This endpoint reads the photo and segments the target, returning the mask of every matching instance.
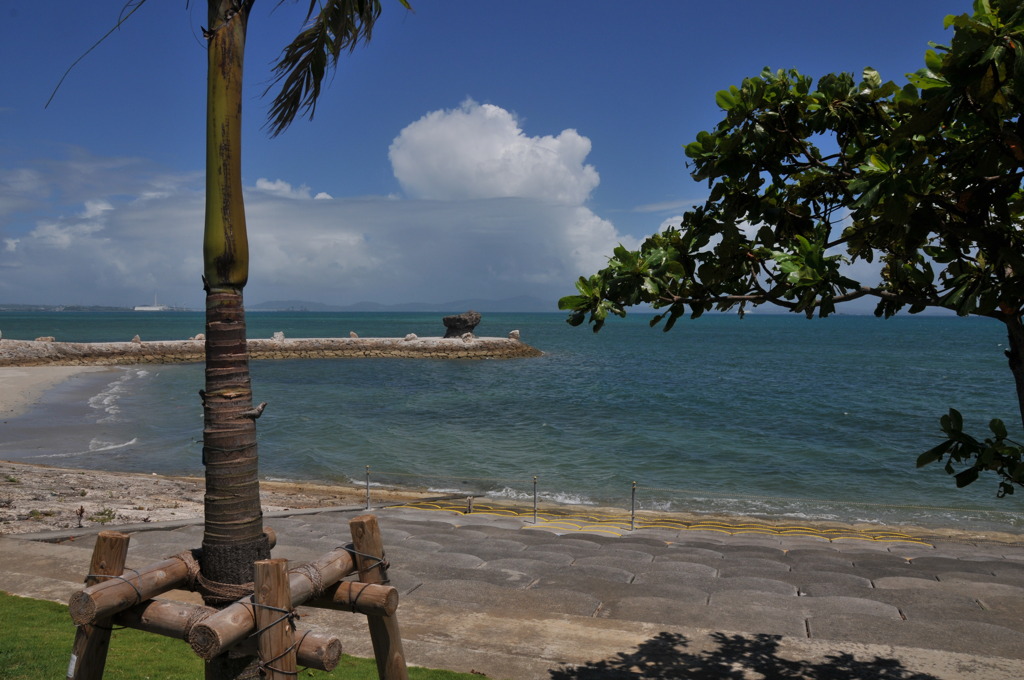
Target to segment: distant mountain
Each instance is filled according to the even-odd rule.
[[[299,300],[285,300],[269,301],[247,305],[248,311],[298,311],[321,312],[425,312],[458,313],[473,310],[483,313],[488,312],[557,312],[557,303],[526,296],[519,296],[500,300],[467,299],[438,303],[421,303],[415,302],[386,305],[372,302],[362,302],[349,305],[335,305]]]

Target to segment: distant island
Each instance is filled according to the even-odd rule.
[[[526,296],[519,296],[497,300],[491,300],[474,298],[436,303],[417,302],[386,304],[365,301],[348,305],[335,305],[303,300],[277,300],[246,304],[247,312],[378,312],[387,313],[410,312],[424,313],[439,312],[459,312],[470,309],[494,313],[531,313],[558,312],[555,301]],[[47,305],[14,304],[0,303],[0,312],[129,312],[139,308],[131,306]],[[148,306],[144,305],[147,309],[141,311],[198,312],[203,310],[178,307],[155,309],[156,305]]]

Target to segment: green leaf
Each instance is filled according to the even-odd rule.
[[[716,93],[715,100],[717,105],[724,110],[728,111],[735,107],[737,103],[737,97],[729,90],[721,90]]]
[[[934,50],[929,49],[925,53],[925,63],[927,68],[931,71],[936,72],[941,70],[943,61],[942,57]]]
[[[968,468],[954,475],[955,481],[957,488],[962,488],[967,486],[977,480],[979,475],[978,469],[971,467],[973,468]]]
[[[580,308],[585,306],[589,303],[589,298],[581,296],[572,295],[563,297],[558,300],[558,308],[561,310],[570,310]]]
[[[877,88],[881,86],[882,81],[879,73],[875,69],[868,67],[863,70],[863,82],[868,86],[872,88]]]
[[[941,460],[945,454],[954,443],[952,440],[946,440],[929,450],[923,453],[917,458],[916,467],[919,468],[931,463]]]
[[[992,432],[1000,439],[1005,439],[1008,435],[1007,428],[1001,419],[991,419],[989,426]]]

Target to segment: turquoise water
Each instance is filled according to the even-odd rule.
[[[263,361],[252,363],[255,398],[270,405],[258,424],[262,475],[271,478],[328,481],[363,480],[370,465],[372,482],[479,491],[507,497],[531,497],[534,475],[542,498],[628,507],[634,480],[640,508],[772,514],[776,516],[1010,529],[1022,526],[1020,498],[996,499],[994,477],[959,491],[938,466],[915,470],[916,455],[939,441],[938,419],[951,405],[963,412],[973,431],[984,433],[989,418],[1002,417],[1014,431],[1020,429],[1001,325],[990,320],[924,317],[890,319],[846,316],[810,321],[792,315],[711,316],[680,324],[669,334],[648,328],[646,316],[611,321],[600,334],[568,326],[560,314],[485,314],[477,334],[499,336],[518,328],[524,341],[545,351],[542,358],[506,361],[380,360]],[[0,458],[64,466],[150,472],[201,474],[201,365],[127,367],[79,377],[55,389],[35,410],[5,423]],[[29,339],[46,334],[70,341],[183,339],[203,331],[201,313],[0,314],[2,337]],[[442,335],[441,314],[249,313],[250,337],[268,337],[280,330],[290,337]]]

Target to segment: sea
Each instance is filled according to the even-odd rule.
[[[540,358],[505,360],[357,359],[252,361],[254,400],[270,404],[257,423],[261,474],[265,479],[380,485],[480,494],[531,503],[536,494],[541,501],[662,511],[738,514],[794,521],[828,520],[1014,533],[1024,530],[1024,492],[999,500],[994,474],[960,490],[938,464],[916,469],[916,456],[943,440],[938,419],[952,406],[963,413],[968,431],[985,436],[990,418],[1001,418],[1023,442],[1002,324],[984,318],[836,316],[811,320],[795,315],[710,315],[680,322],[666,334],[643,313],[610,320],[600,333],[567,324],[563,313],[485,313],[476,335],[502,337],[517,329],[523,341],[545,352]],[[136,365],[81,374],[51,390],[25,414],[3,421],[0,459],[66,467],[166,474],[201,475],[202,365]],[[0,312],[2,338],[33,339],[42,335],[75,342],[185,339],[204,331],[201,312]],[[443,336],[442,313],[248,312],[248,337],[364,337]]]

